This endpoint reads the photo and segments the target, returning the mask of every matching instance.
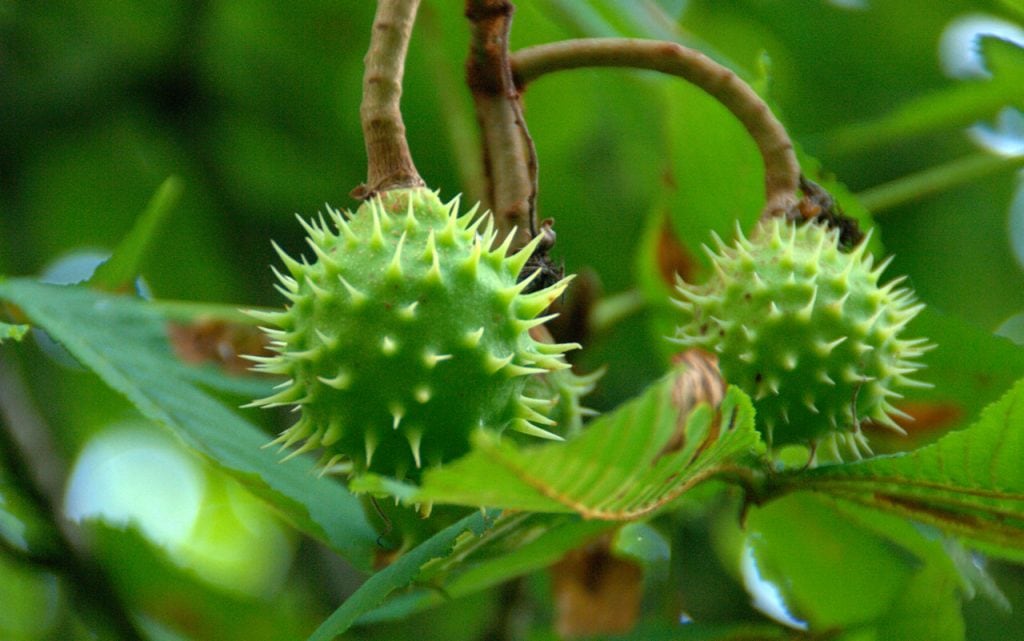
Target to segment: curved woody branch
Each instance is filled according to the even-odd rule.
[[[761,217],[788,215],[800,200],[797,193],[801,186],[800,168],[788,134],[767,105],[754,90],[731,70],[717,63],[701,53],[671,42],[621,38],[596,38],[571,40],[531,47],[516,52],[511,59],[517,85],[521,87],[546,74],[556,71],[588,67],[625,67],[652,70],[679,77],[700,88],[724,105],[745,127],[757,145],[764,162],[766,201]]]

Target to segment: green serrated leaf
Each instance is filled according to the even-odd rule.
[[[650,514],[684,493],[687,489],[745,460],[761,448],[758,432],[753,427],[753,410],[748,398],[736,388],[730,388],[717,413],[704,403],[680,407],[678,385],[689,385],[686,370],[680,368],[651,387],[646,393],[591,423],[582,435],[569,442],[520,448],[508,440],[480,431],[472,453],[453,463],[426,473],[422,487],[406,501],[479,505],[544,512],[576,512],[587,518],[609,520],[631,520]]]
[[[932,444],[906,454],[878,457],[860,462],[828,466],[793,474],[782,480],[783,485],[822,492],[901,515],[961,537],[966,543],[992,554],[1019,561],[1024,560],[1024,467],[1020,464],[1024,449],[1024,383],[1022,379],[999,401],[986,409],[979,420],[969,428],[948,434]]]
[[[180,198],[183,188],[182,180],[172,175],[162,183],[152,197],[146,208],[136,221],[132,229],[120,242],[109,259],[99,266],[88,281],[90,286],[109,291],[118,291],[129,285],[140,273],[144,259],[156,238],[161,226],[165,222]]]
[[[329,641],[348,630],[360,615],[380,605],[389,594],[412,583],[420,573],[422,566],[433,559],[445,557],[450,553],[457,539],[467,532],[479,537],[499,514],[496,510],[485,513],[474,513],[446,528],[421,544],[405,553],[394,563],[372,576],[308,637],[308,641]]]
[[[403,619],[407,616],[495,586],[509,580],[547,567],[556,562],[569,551],[619,525],[609,521],[581,520],[578,516],[563,514],[505,514],[481,538],[459,544],[452,558],[458,560],[457,571],[450,573],[451,567],[431,568],[420,576],[423,581],[430,581],[431,587],[416,589],[396,597],[361,617],[359,623],[366,624]]]
[[[250,490],[273,505],[297,527],[323,541],[360,568],[369,568],[375,548],[376,531],[367,523],[359,501],[337,483],[315,477],[309,461],[299,459],[280,464],[278,454],[264,449],[269,437],[192,383],[191,371],[174,357],[168,344],[164,319],[151,305],[128,297],[103,294],[81,287],[48,285],[22,278],[0,282],[0,298],[15,303],[34,324],[43,329],[113,389],[126,397],[144,416],[169,429],[187,445],[211,460],[214,464],[244,484]]]
[[[30,328],[28,325],[20,324],[11,324],[0,322],[0,344],[7,340],[21,341]]]
[[[618,497],[648,492],[650,512],[669,501],[687,484],[718,466],[734,465],[762,447],[752,423],[753,413],[747,398],[731,387],[721,410],[724,424],[728,418],[733,424],[731,431],[720,425],[716,441],[710,428],[712,411],[704,404],[691,413],[675,451],[660,457],[675,462],[672,481],[659,486],[660,455],[668,440],[676,436],[678,414],[665,406],[678,372],[650,388],[643,396],[591,423],[582,436],[570,442],[523,449],[503,449],[509,444],[489,444],[497,449],[476,452],[441,470],[453,470],[451,477],[441,479],[436,490],[449,492],[470,504],[486,504],[488,500],[506,508],[509,502],[536,505],[539,510],[553,512],[575,511],[558,500],[575,500],[574,505],[585,507],[588,499],[566,493],[595,484],[608,498],[601,508],[608,511],[602,516],[626,518]],[[395,620],[442,603],[447,598],[457,598],[488,588],[515,577],[549,566],[570,550],[619,525],[615,520],[583,519],[574,514],[507,512],[473,549],[458,552],[459,566],[434,568],[423,578],[434,581],[433,589],[418,589],[394,599],[360,619],[365,623]],[[555,467],[527,480],[489,457],[495,453],[510,455],[520,465],[545,450],[569,454],[539,454]],[[379,477],[358,479],[366,490],[391,494],[409,502],[426,500],[415,487]],[[542,478],[561,494],[552,499],[530,484]],[[628,493],[610,489],[619,479],[623,488],[633,488]],[[441,471],[427,473],[427,489],[433,492],[431,476]],[[653,452],[654,463],[643,454]]]

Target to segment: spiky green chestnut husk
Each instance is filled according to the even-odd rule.
[[[925,339],[905,339],[901,331],[922,308],[909,290],[898,288],[901,278],[880,287],[879,279],[889,261],[875,266],[865,241],[849,252],[839,250],[838,232],[815,222],[799,224],[776,218],[760,222],[748,240],[737,227],[738,242],[728,247],[716,235],[717,252],[706,248],[714,270],[709,282],[701,286],[680,283],[678,290],[685,319],[675,339],[686,347],[700,347],[717,353],[724,378],[749,393],[755,401],[759,425],[769,445],[806,444],[814,446],[828,439],[834,446],[845,443],[856,456],[870,450],[859,424],[866,419],[902,432],[892,417],[903,415],[890,401],[900,397],[899,388],[927,386],[910,377],[921,365],[915,361],[928,347]]]
[[[538,343],[527,330],[549,319],[537,316],[562,292],[568,280],[534,293],[524,293],[530,279],[516,280],[537,242],[509,256],[510,235],[500,247],[492,249],[496,236],[489,216],[474,219],[474,211],[459,216],[457,200],[442,205],[435,193],[424,189],[391,190],[367,202],[349,217],[329,210],[334,232],[323,219],[304,224],[316,261],[295,260],[279,250],[288,274],[279,274],[280,290],[291,304],[282,312],[253,314],[264,323],[277,355],[257,359],[256,369],[289,377],[276,394],[253,403],[260,407],[295,406],[300,418],[274,441],[299,453],[322,448],[321,468],[358,474],[369,471],[401,478],[418,479],[423,468],[455,459],[468,451],[470,434],[475,429],[512,430],[541,437],[558,438],[540,426],[554,423],[541,412],[551,401],[522,394],[528,376],[568,368],[561,355],[577,345]]]
[[[529,377],[524,391],[528,396],[549,399],[549,407],[537,408],[555,423],[559,435],[568,438],[575,436],[581,432],[585,420],[598,414],[595,410],[583,405],[582,399],[593,390],[604,372],[604,368],[580,376],[569,369],[562,369]]]

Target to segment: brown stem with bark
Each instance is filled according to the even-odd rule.
[[[509,32],[515,7],[509,0],[466,0],[466,16],[471,23],[472,36],[467,67],[467,82],[472,92],[483,139],[484,162],[487,175],[487,204],[493,212],[501,237],[515,229],[517,233],[511,246],[518,248],[528,243],[536,233],[536,213],[537,156],[523,117],[519,94],[513,79],[509,62]]]
[[[519,88],[550,72],[587,67],[626,67],[652,70],[679,77],[702,89],[726,107],[748,131],[758,147],[764,162],[766,201],[761,217],[788,215],[799,201],[797,193],[800,187],[800,168],[789,136],[768,106],[752,88],[729,69],[717,63],[701,53],[671,42],[621,38],[595,38],[571,40],[531,47],[517,52],[511,57],[512,68]]]
[[[360,109],[362,125],[368,160],[368,176],[366,184],[357,187],[352,194],[354,198],[367,199],[379,192],[399,188],[423,186],[424,183],[414,165],[406,137],[406,131],[400,110],[404,65],[412,30],[420,0],[378,0],[369,49],[364,59],[365,66],[362,101]]]

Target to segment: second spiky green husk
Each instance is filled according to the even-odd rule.
[[[568,367],[561,355],[577,345],[540,343],[531,338],[528,329],[549,319],[539,316],[564,289],[568,280],[535,293],[524,293],[531,278],[517,279],[536,242],[509,256],[510,235],[501,246],[492,249],[496,236],[489,216],[474,218],[474,211],[460,216],[457,199],[444,206],[433,192],[423,189],[392,190],[364,204],[349,217],[330,210],[335,232],[321,219],[305,225],[316,262],[297,261],[280,252],[287,269],[278,288],[291,303],[285,311],[254,315],[266,324],[276,355],[258,359],[257,369],[289,377],[278,393],[253,403],[261,407],[294,406],[300,418],[275,441],[299,453],[322,448],[321,468],[361,473],[368,471],[417,480],[422,468],[454,459],[468,451],[470,433],[477,429],[512,430],[541,437],[558,438],[540,426],[553,424],[544,412],[551,400],[523,395],[526,377]]]
[[[865,241],[848,253],[839,249],[838,232],[818,223],[797,224],[774,218],[761,222],[748,240],[737,227],[737,242],[729,247],[716,236],[717,251],[708,250],[714,272],[706,285],[698,286],[681,283],[678,289],[686,319],[676,336],[680,344],[705,348],[717,353],[724,377],[753,396],[759,423],[770,445],[797,443],[815,445],[828,438],[834,446],[844,442],[856,456],[869,449],[859,423],[865,419],[901,431],[893,417],[902,415],[891,401],[901,396],[897,388],[923,386],[911,376],[921,365],[914,360],[927,349],[926,340],[902,338],[901,332],[923,306],[915,303],[911,291],[898,288],[901,278],[881,286],[878,280],[889,261],[874,266]]]

